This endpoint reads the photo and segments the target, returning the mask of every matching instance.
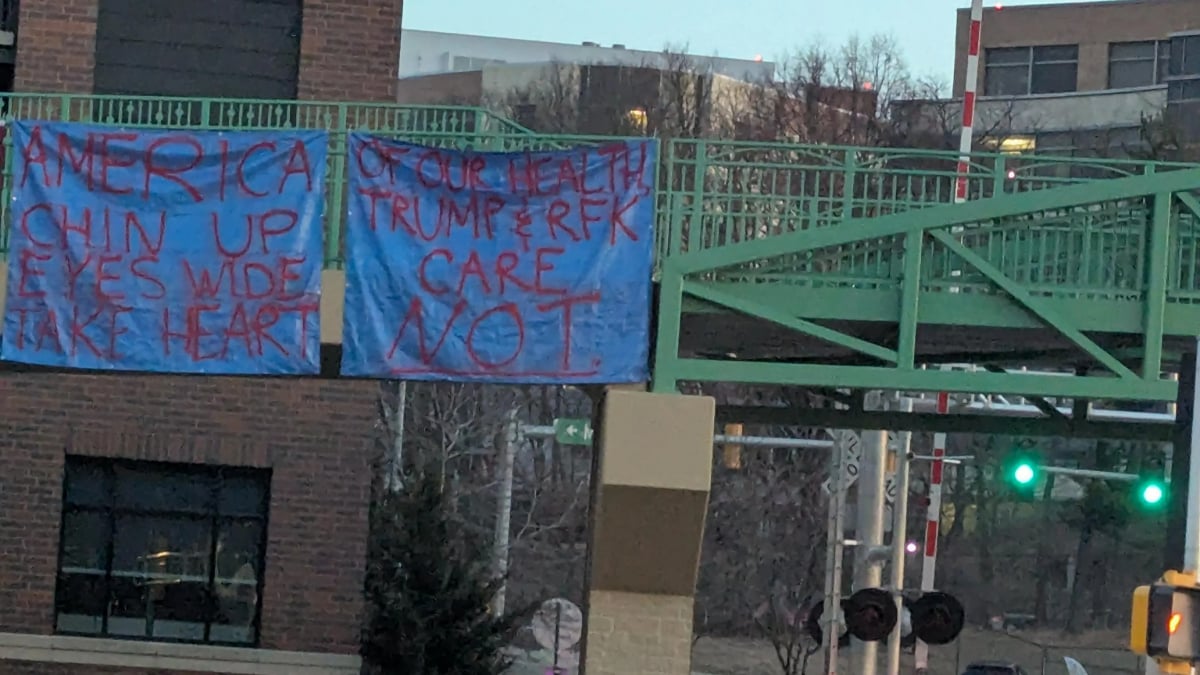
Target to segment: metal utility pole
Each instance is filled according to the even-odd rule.
[[[850,437],[846,434],[840,434],[831,453],[831,494],[827,524],[826,572],[823,617],[823,642],[827,675],[836,675],[838,668],[838,640],[841,624],[839,618],[840,614],[844,551],[844,520],[846,501],[847,483],[844,476],[846,447]]]
[[[895,594],[897,613],[897,621],[888,642],[887,675],[899,675],[901,664],[902,618],[904,609],[902,593],[905,583],[905,571],[909,482],[910,476],[908,455],[911,443],[911,431],[897,432],[895,472],[897,490],[893,508],[891,576],[891,589]],[[901,412],[910,413],[914,404],[910,398],[901,398],[899,407]]]
[[[403,488],[403,460],[405,428],[405,417],[407,393],[407,382],[400,379],[397,383],[397,398],[395,407],[392,414],[393,432],[391,452],[387,466],[388,473],[385,477],[385,486],[393,493]]]
[[[505,609],[510,536],[515,456],[519,441],[520,429],[517,417],[519,411],[515,408],[510,411],[504,434],[503,446],[501,450],[501,461],[498,472],[497,511],[494,539],[493,558],[494,573],[502,580],[493,600],[493,615],[498,616],[503,614]]]
[[[1189,457],[1186,530],[1183,566],[1181,571],[1194,572],[1200,568],[1200,461],[1194,461]],[[1190,437],[1190,448],[1193,453],[1196,448],[1200,448],[1200,415],[1195,414],[1195,402],[1200,396],[1200,377],[1196,371],[1196,361],[1191,362],[1192,403]],[[1200,354],[1200,338],[1197,338],[1196,352]],[[1192,674],[1197,675],[1197,668],[1194,664],[1191,669]]]
[[[862,431],[860,437],[861,457],[858,483],[857,511],[855,560],[854,591],[882,586],[882,566],[871,557],[871,553],[883,545],[884,515],[885,470],[887,450],[887,433],[883,431]],[[877,642],[860,643],[856,641],[854,652],[857,662],[856,675],[875,675],[877,668]]]

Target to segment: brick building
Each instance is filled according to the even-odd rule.
[[[393,101],[399,58],[399,37],[402,0],[212,0],[201,3],[181,3],[168,0],[21,0],[15,30],[16,49],[14,87],[15,91],[373,101]],[[3,5],[16,5],[15,0],[3,0]]]
[[[976,131],[992,132],[994,144],[1004,151],[1113,156],[1125,154],[1143,143],[1146,120],[1165,120],[1192,138],[1200,132],[1196,122],[1200,101],[1200,4],[1192,0],[1113,0],[1109,1],[985,8],[982,22]],[[936,112],[956,126],[965,82],[970,23],[969,8],[957,12],[956,53],[952,102],[908,102],[911,113],[922,109],[928,119]]]
[[[355,380],[186,377],[55,372],[0,365],[0,444],[5,456],[0,493],[0,674],[191,673],[265,673],[323,675],[358,673],[363,579],[378,384]],[[401,0],[216,0],[184,4],[171,0],[21,0],[18,19],[0,21],[0,59],[9,54],[8,76],[17,92],[395,101]],[[4,51],[6,28],[15,36],[15,49]]]

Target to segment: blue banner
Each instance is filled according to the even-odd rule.
[[[301,374],[319,372],[319,308],[327,134],[305,131],[247,133],[130,130],[84,124],[22,121],[11,124],[13,162],[10,248],[1,358],[24,363],[73,368],[207,374]]]
[[[350,140],[349,174],[350,206],[346,228],[347,266],[342,374],[410,379],[531,383],[618,383],[646,381],[649,343],[656,151],[655,141],[631,141],[552,152],[482,153],[436,149],[355,133]]]

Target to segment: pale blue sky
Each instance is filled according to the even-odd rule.
[[[918,75],[934,75],[949,83],[953,65],[953,36],[956,8],[969,6],[969,0],[521,0],[506,2],[493,0],[406,0],[404,7],[405,28],[573,43],[589,40],[603,44],[622,43],[630,48],[656,50],[667,44],[687,44],[691,53],[750,59],[759,54],[770,61],[817,38],[833,45],[853,34],[893,33],[900,42],[911,69]],[[1061,4],[1061,0],[1006,0],[1003,5]],[[986,0],[990,8],[997,0]]]

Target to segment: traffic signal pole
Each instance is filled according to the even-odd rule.
[[[1200,373],[1196,372],[1197,361],[1193,360],[1187,365],[1191,371],[1191,404],[1193,409],[1190,415],[1190,450],[1188,458],[1188,469],[1187,510],[1183,567],[1183,572],[1195,574],[1200,567],[1200,461],[1196,461],[1191,455],[1200,445],[1200,415],[1195,415],[1195,403],[1200,397]],[[1200,354],[1200,338],[1197,338],[1196,353]],[[1198,671],[1194,664],[1191,669],[1193,675],[1197,675]]]
[[[1169,569],[1178,567],[1185,573],[1195,573],[1200,567],[1200,463],[1193,455],[1200,446],[1200,415],[1196,415],[1195,404],[1200,395],[1200,374],[1197,367],[1197,355],[1200,351],[1200,338],[1197,338],[1195,349],[1184,356],[1179,379],[1180,387],[1176,409],[1176,431],[1172,467],[1173,490],[1170,497],[1165,567]],[[1145,675],[1159,675],[1163,672],[1153,658],[1146,658]],[[1179,489],[1179,479],[1187,477],[1186,502],[1181,498],[1184,491]],[[1192,675],[1200,673],[1194,664],[1191,668]]]
[[[897,486],[895,501],[893,507],[891,576],[891,588],[894,593],[898,619],[888,641],[887,675],[899,675],[901,664],[901,649],[904,602],[901,593],[905,585],[905,569],[907,534],[907,518],[910,474],[909,469],[909,454],[911,442],[911,431],[898,432],[897,445],[894,453],[896,458],[895,471]],[[907,413],[912,412],[913,402],[908,398],[902,398],[900,402],[900,411]]]
[[[882,565],[871,557],[872,551],[883,545],[884,517],[885,470],[887,451],[887,432],[879,430],[861,431],[861,446],[860,474],[857,483],[857,518],[855,536],[858,544],[855,548],[854,591],[882,586]],[[878,662],[877,642],[862,642],[855,640],[852,652],[856,665],[854,672],[858,675],[876,675]]]

